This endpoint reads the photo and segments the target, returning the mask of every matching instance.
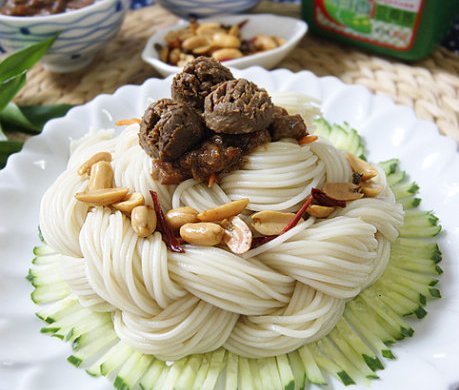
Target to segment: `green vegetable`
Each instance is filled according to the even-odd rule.
[[[5,60],[0,63],[0,89],[3,89],[4,83],[22,76],[45,55],[56,39],[57,35],[51,37],[37,43],[31,45],[8,56]]]
[[[12,54],[0,63],[0,169],[4,167],[9,156],[13,153],[20,151],[22,147],[22,142],[9,140],[5,132],[12,131],[36,134],[40,133],[45,123],[50,119],[62,116],[72,107],[64,104],[59,105],[39,106],[19,107],[12,101],[16,95],[26,83],[26,72],[41,59],[46,53],[54,42],[58,35],[56,35],[29,46]]]

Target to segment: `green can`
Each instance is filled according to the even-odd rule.
[[[302,8],[303,18],[307,21],[312,32],[341,42],[353,44],[372,51],[410,61],[418,60],[430,54],[446,35],[451,27],[454,17],[459,11],[459,0],[302,0]]]

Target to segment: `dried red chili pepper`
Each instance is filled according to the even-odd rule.
[[[275,235],[262,237],[255,237],[252,241],[252,248],[255,248],[268,242],[285,233],[295,227],[311,203],[313,199],[312,195],[309,196],[304,203],[301,208],[297,211],[295,215],[284,228],[279,235]]]
[[[172,230],[167,223],[165,216],[160,205],[157,193],[154,191],[149,191],[153,201],[154,208],[157,218],[158,224],[158,228],[163,234],[163,238],[166,244],[171,251],[179,253],[185,253],[184,248],[180,244],[178,240],[175,236]]]

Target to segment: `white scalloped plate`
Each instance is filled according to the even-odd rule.
[[[416,332],[414,337],[396,344],[394,350],[398,357],[397,361],[387,363],[387,369],[378,373],[382,379],[372,383],[371,389],[453,389],[459,382],[459,263],[455,257],[459,251],[459,155],[454,141],[439,134],[433,123],[418,120],[410,108],[398,106],[386,97],[372,95],[365,87],[345,85],[334,77],[318,78],[309,72],[292,73],[286,70],[267,71],[257,67],[235,72],[237,76],[248,78],[271,91],[300,91],[322,100],[322,108],[327,119],[336,122],[347,121],[359,130],[364,137],[371,160],[376,161],[397,157],[402,161],[402,165],[420,185],[423,209],[433,209],[440,218],[444,230],[439,239],[444,255],[442,266],[445,272],[441,279],[442,299],[428,304],[429,315],[421,321],[413,321]],[[37,309],[28,296],[33,289],[25,279],[32,257],[31,248],[38,243],[37,234],[39,204],[42,194],[64,168],[68,157],[69,139],[80,137],[92,127],[99,128],[112,127],[115,120],[141,116],[150,99],[169,96],[170,78],[165,80],[152,79],[139,86],[124,86],[112,95],[101,95],[89,103],[73,109],[63,118],[49,122],[41,135],[34,137],[27,142],[22,152],[11,157],[7,166],[0,175],[0,390],[111,389],[112,385],[104,378],[95,379],[66,362],[66,356],[70,355],[70,346],[62,341],[40,334],[41,323],[33,314]],[[333,383],[333,388],[343,388],[341,384]]]

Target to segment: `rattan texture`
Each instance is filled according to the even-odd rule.
[[[375,93],[388,95],[398,103],[413,107],[419,118],[434,121],[441,132],[459,141],[459,56],[440,48],[426,59],[415,63],[405,63],[391,59],[387,59],[307,35],[300,44],[278,67],[283,67],[294,71],[309,70],[320,76],[333,75],[350,84],[362,84]],[[58,102],[76,104],[85,103],[101,93],[111,93],[124,84],[139,84],[151,77],[159,77],[155,70],[141,60],[140,55],[147,39],[153,32],[177,21],[177,17],[158,6],[151,6],[128,14],[119,34],[98,56],[88,68],[73,74],[53,74],[48,72],[39,64],[30,71],[27,84],[16,100],[21,105],[54,103]]]

